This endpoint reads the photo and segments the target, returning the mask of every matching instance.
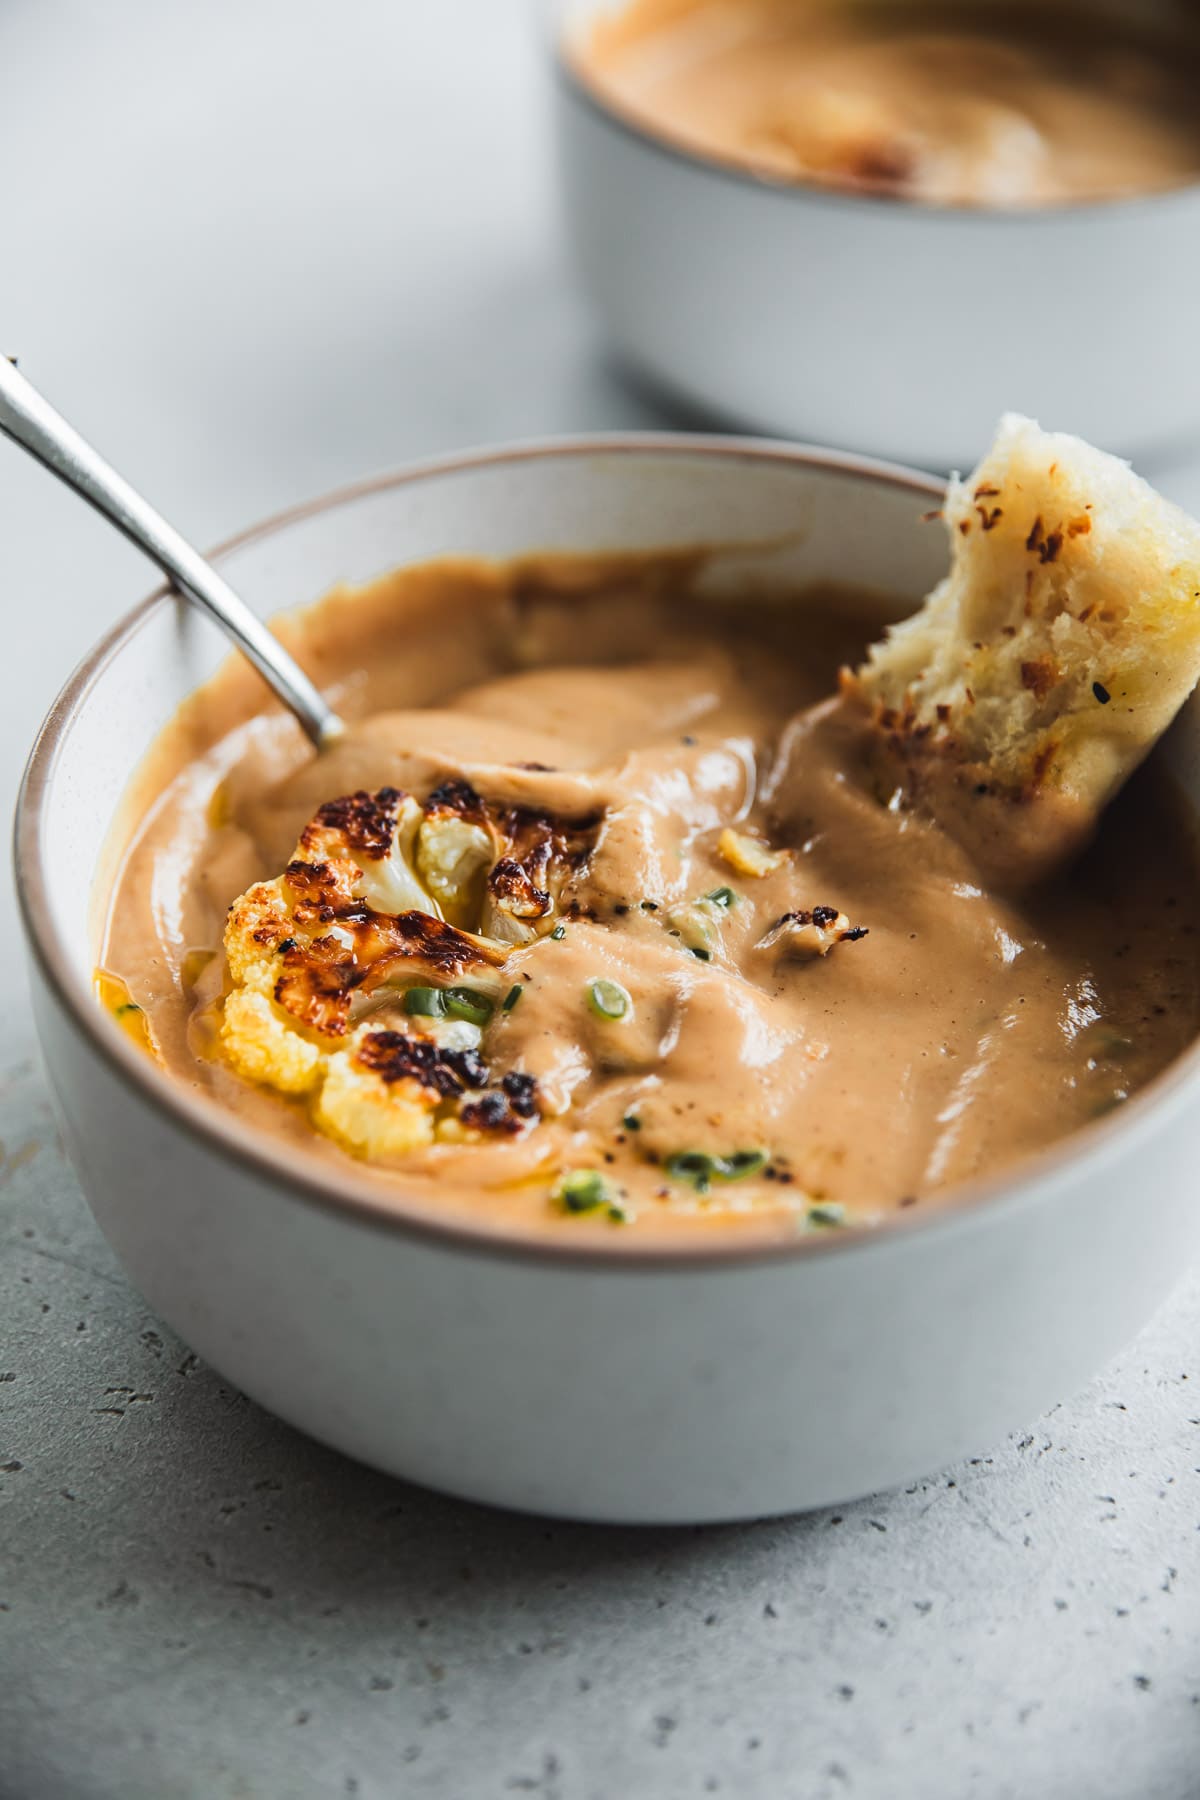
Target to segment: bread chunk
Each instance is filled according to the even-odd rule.
[[[922,806],[962,841],[989,875],[1017,887],[1044,878],[1083,847],[1104,807],[1167,728],[1200,676],[1200,526],[1156,493],[1124,463],[1068,435],[1046,433],[1030,419],[1011,414],[1002,419],[995,442],[970,478],[951,480],[943,512],[951,543],[952,568],[914,616],[890,630],[857,671],[843,674],[843,692],[869,707],[877,742],[876,767],[903,801]]]

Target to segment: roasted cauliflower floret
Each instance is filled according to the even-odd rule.
[[[228,917],[224,942],[229,971],[234,982],[261,993],[270,993],[274,986],[276,972],[273,959],[281,944],[286,942],[294,927],[282,877],[274,881],[255,884],[234,902]]]
[[[221,1043],[224,1056],[239,1075],[287,1094],[308,1093],[321,1079],[325,1059],[319,1047],[282,1016],[267,994],[249,988],[236,989],[226,998],[221,1029]]]
[[[438,1138],[480,1137],[489,1130],[516,1131],[537,1112],[532,1103],[522,1112],[522,1101],[535,1085],[527,1078],[506,1077],[497,1087],[489,1087],[489,1072],[470,1039],[479,1037],[477,1029],[451,1021],[419,1031],[361,1027],[345,1050],[332,1055],[314,1111],[316,1124],[357,1154],[373,1158],[395,1157],[426,1146]]]
[[[441,918],[440,904],[419,879],[416,870],[418,832],[425,816],[417,800],[392,788],[383,788],[373,795],[362,791],[326,803],[301,836],[296,857],[313,862],[341,862],[350,864],[356,872],[350,875],[354,894],[378,912],[393,913],[417,909]]]
[[[538,885],[535,872],[513,858],[504,857],[497,862],[490,873],[484,919],[485,926],[490,935],[507,944],[516,945],[532,942],[539,934],[539,922],[550,919],[555,907],[550,893]]]
[[[480,1054],[481,1035],[509,982],[499,972],[509,946],[450,923],[441,908],[473,920],[484,906],[484,880],[524,838],[539,873],[553,860],[554,825],[508,811],[495,816],[465,783],[446,783],[422,806],[396,789],[356,793],[324,804],[303,832],[283,876],[255,884],[230,907],[225,936],[228,982],[220,1028],[221,1053],[241,1077],[309,1101],[314,1124],[355,1154],[383,1158],[402,1156],[450,1133],[478,1141],[494,1132],[518,1132],[537,1122],[541,1113],[532,1079],[511,1070],[494,1083]]]
[[[442,1098],[437,1091],[408,1076],[389,1082],[363,1053],[370,1033],[363,1029],[351,1047],[328,1058],[324,1078],[314,1109],[314,1120],[318,1127],[356,1155],[379,1158],[402,1155],[429,1145],[434,1139],[434,1120]]]
[[[479,916],[485,872],[496,856],[495,840],[485,821],[478,797],[464,783],[448,784],[429,798],[418,833],[416,855],[417,870],[429,891],[441,904],[447,916],[460,924]]]
[[[727,827],[721,832],[717,846],[718,853],[726,863],[738,873],[751,878],[764,878],[782,867],[788,859],[788,851],[776,851],[759,839]]]
[[[759,950],[770,951],[804,959],[826,956],[838,943],[858,941],[868,935],[868,927],[852,926],[848,916],[834,907],[818,905],[810,910],[795,910],[782,915],[755,947]]]
[[[224,942],[232,988],[225,1000],[220,1031],[221,1048],[230,1065],[245,1078],[291,1094],[308,1092],[320,1078],[322,1053],[319,1043],[300,1029],[298,1020],[279,1001],[278,992],[287,979],[287,956],[299,943],[300,930],[293,915],[285,878],[257,884],[239,898],[230,909]]]

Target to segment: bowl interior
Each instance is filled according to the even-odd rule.
[[[900,617],[946,569],[945,533],[924,520],[941,493],[928,477],[859,459],[739,440],[641,436],[633,439],[593,439],[470,456],[416,469],[299,509],[244,536],[214,558],[260,615],[313,601],[339,582],[360,583],[401,564],[452,553],[504,558],[539,550],[580,551],[711,547],[705,579],[735,605],[740,594],[794,596],[808,584],[837,583],[871,589]],[[107,888],[106,855],[113,823],[138,764],[184,697],[213,673],[225,654],[223,639],[207,622],[161,594],[135,608],[81,666],[56,703],[31,758],[18,812],[18,878],[26,924],[41,964],[91,1043],[145,1090],[159,1089],[169,1108],[241,1150],[222,1110],[159,1073],[104,1017],[91,994],[95,951],[93,888]],[[1183,791],[1193,824],[1200,813],[1200,700],[1191,699],[1159,750]],[[262,1160],[330,1202],[335,1196],[302,1157],[288,1157],[255,1144]],[[1128,1107],[1123,1132],[1153,1104],[1149,1097]],[[1090,1135],[1118,1128],[1102,1122]]]
[[[704,581],[717,590],[786,588],[831,577],[881,590],[902,613],[940,571],[945,558],[941,533],[919,521],[937,494],[925,480],[767,450],[591,445],[463,460],[323,501],[250,534],[215,558],[225,574],[261,616],[316,599],[338,582],[362,582],[399,565],[451,553],[503,557],[544,549],[588,551],[705,543],[717,545]],[[88,661],[60,702],[34,767],[28,802],[37,809],[37,859],[43,874],[34,906],[45,941],[53,940],[54,965],[76,985],[90,986],[96,951],[92,887],[107,884],[106,839],[130,777],[185,695],[213,673],[225,654],[224,641],[208,622],[169,596],[140,607]]]

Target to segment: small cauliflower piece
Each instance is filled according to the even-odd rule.
[[[718,855],[739,874],[753,878],[764,878],[782,867],[788,859],[788,852],[773,850],[761,840],[726,827],[721,833],[717,845]]]
[[[461,924],[478,913],[483,876],[494,853],[491,835],[483,825],[450,812],[426,814],[418,833],[416,855],[417,868],[429,892],[440,904],[446,916]]]
[[[234,982],[261,992],[270,992],[274,984],[273,958],[278,949],[292,934],[294,925],[282,877],[273,881],[257,883],[240,896],[230,908],[224,936],[224,946],[230,974]]]
[[[413,797],[390,787],[373,794],[362,791],[325,803],[302,835],[296,852],[299,858],[310,861],[348,864],[353,893],[378,912],[394,914],[418,909],[441,919],[441,907],[418,878],[415,868],[418,832],[424,817],[422,808]]]
[[[721,940],[721,927],[728,917],[731,907],[737,904],[737,898],[729,888],[723,888],[671,908],[663,916],[668,929],[677,935],[686,947],[706,960]]]
[[[319,1047],[299,1032],[291,1022],[282,1017],[267,994],[246,989],[235,990],[226,998],[220,1032],[221,1049],[226,1059],[242,1078],[273,1087],[284,1094],[307,1093],[320,1081],[324,1057]]]
[[[289,905],[283,879],[256,884],[232,904],[227,922],[224,943],[230,978],[234,984],[224,1003],[219,1038],[223,1055],[240,1076],[290,1094],[306,1093],[320,1080],[323,1060],[319,1043],[302,1032],[297,1021],[276,1001],[276,990],[284,971],[284,948],[295,941],[296,925]]]
[[[480,1052],[483,1030],[512,980],[500,974],[507,946],[451,922],[440,907],[474,918],[484,905],[484,877],[490,863],[498,892],[518,902],[535,874],[560,882],[577,840],[550,818],[507,807],[495,813],[465,782],[450,781],[421,805],[393,788],[358,792],[324,803],[306,828],[282,876],[249,888],[231,907],[224,936],[228,977],[219,1038],[224,1059],[243,1078],[307,1100],[314,1125],[357,1156],[395,1159],[451,1135],[479,1143],[498,1135],[516,1136],[538,1124],[542,1107],[534,1077],[512,1066],[494,1081]],[[540,916],[551,901],[538,890],[532,910]],[[501,849],[523,852],[524,861],[500,855]]]
[[[699,952],[706,957],[710,954],[714,939],[715,907],[702,901],[691,901],[672,908],[665,913],[664,921],[669,930],[690,950]]]
[[[242,1077],[293,1094],[308,1092],[321,1078],[322,1054],[319,1041],[301,1031],[298,1020],[277,1001],[277,989],[284,978],[287,947],[296,944],[298,930],[289,902],[284,879],[255,884],[231,906],[223,939],[232,987],[225,999],[219,1037],[223,1056]]]
[[[484,912],[484,927],[489,936],[501,943],[516,947],[532,943],[540,934],[538,927],[542,920],[551,921],[554,903],[548,893],[538,889],[526,872],[510,859],[501,859],[491,872]]]
[[[906,798],[925,807],[969,850],[990,877],[1017,887],[1051,873],[1086,842],[1102,810],[1169,724],[1200,676],[1200,526],[1160,497],[1125,464],[1068,435],[1046,433],[1027,418],[1009,414],[1001,422],[995,443],[969,479],[951,481],[943,511],[951,542],[952,568],[916,615],[892,629],[856,672],[843,674],[843,693],[870,711],[882,776]]]
[[[507,855],[497,860],[488,877],[484,917],[484,929],[502,943],[514,945],[528,944],[552,925],[556,901],[549,888],[540,884],[548,879],[551,849],[550,841],[545,839],[522,861]]]
[[[857,941],[868,935],[868,928],[852,926],[847,915],[832,907],[818,906],[808,910],[796,910],[785,913],[754,947],[762,951],[778,950],[785,954],[803,958],[825,957],[839,942]]]
[[[427,912],[436,918],[443,915],[438,899],[418,877],[416,866],[418,834],[423,821],[422,809],[412,797],[405,795],[398,806],[392,839],[385,856],[376,861],[361,860],[362,878],[356,889],[374,910],[383,913],[399,913],[414,910]]]
[[[436,1090],[411,1078],[389,1082],[377,1070],[364,1065],[359,1054],[369,1033],[364,1027],[350,1047],[328,1058],[324,1080],[312,1114],[318,1127],[356,1155],[374,1159],[396,1157],[424,1147],[433,1142],[435,1121],[440,1096]]]

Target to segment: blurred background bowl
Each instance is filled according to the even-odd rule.
[[[1026,210],[964,209],[841,193],[815,185],[773,183],[660,138],[605,103],[572,66],[569,45],[615,0],[569,0],[552,7],[557,145],[566,225],[580,277],[613,344],[634,372],[723,420],[944,469],[969,465],[1003,410],[1016,409],[1133,457],[1180,448],[1200,432],[1200,361],[1195,354],[1200,258],[1200,184],[1133,198]],[[1099,2],[1087,10],[1138,22],[1188,18],[1188,9],[1170,0],[1142,0],[1137,7]]]

